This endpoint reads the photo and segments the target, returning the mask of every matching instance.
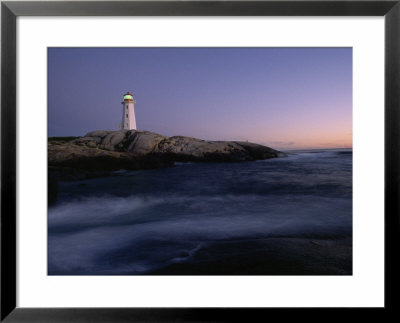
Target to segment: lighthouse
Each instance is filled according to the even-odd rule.
[[[122,123],[120,128],[124,130],[136,130],[136,123],[134,107],[135,101],[132,94],[128,91],[123,97],[122,107]]]

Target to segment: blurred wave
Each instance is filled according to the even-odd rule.
[[[247,241],[275,237],[330,239],[352,237],[352,154],[351,150],[313,151],[296,152],[288,157],[255,162],[214,164],[182,163],[168,169],[116,172],[114,176],[77,182],[66,182],[60,184],[60,199],[57,205],[48,210],[48,248],[49,274],[113,274],[143,274],[175,263],[196,262],[197,253],[207,251],[207,258],[230,256],[217,252],[213,253],[215,246],[227,241]]]

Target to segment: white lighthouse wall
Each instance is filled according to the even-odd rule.
[[[136,130],[136,123],[134,107],[134,103],[130,103],[129,108],[129,125],[130,129]]]
[[[123,102],[123,107],[122,122],[122,126],[121,128],[125,130],[136,130],[136,123],[134,107],[134,103],[132,102]]]

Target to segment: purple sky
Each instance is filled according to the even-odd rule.
[[[169,136],[182,135],[211,140],[246,140],[281,149],[352,147],[352,48],[48,48],[48,108],[49,136],[81,136],[90,131],[102,129],[117,130],[122,116],[122,95],[128,90],[132,92],[136,100],[135,111],[138,129],[151,131]]]

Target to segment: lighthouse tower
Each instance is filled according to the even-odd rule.
[[[123,106],[122,113],[122,123],[120,128],[124,130],[136,130],[136,123],[134,107],[135,101],[132,94],[128,91],[125,95],[124,93],[122,105]]]

